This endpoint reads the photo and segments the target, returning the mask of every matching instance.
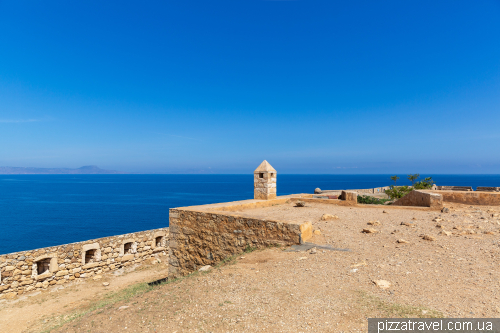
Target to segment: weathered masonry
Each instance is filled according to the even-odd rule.
[[[30,291],[47,289],[50,285],[63,284],[92,277],[136,263],[140,263],[151,258],[157,258],[161,260],[168,252],[167,246],[168,228],[153,230],[102,238],[76,243],[8,254],[0,256],[0,298],[11,298]]]
[[[170,235],[169,262],[169,277],[174,277],[186,275],[206,265],[212,265],[234,254],[241,253],[248,247],[255,247],[260,248],[272,245],[283,245],[300,244],[303,226],[301,230],[301,224],[282,221],[266,220],[242,217],[236,214],[225,212],[213,212],[218,209],[217,205],[198,206],[170,209],[169,223]]]
[[[254,172],[254,199],[261,200],[267,200],[276,198],[277,189],[276,185],[277,181],[277,173],[275,169],[265,160],[264,160]]]

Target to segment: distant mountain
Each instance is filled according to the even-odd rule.
[[[96,166],[83,166],[77,169],[63,168],[44,168],[22,167],[0,167],[0,174],[123,174],[124,172],[117,171],[113,170],[103,170]]]

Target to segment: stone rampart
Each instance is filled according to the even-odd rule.
[[[443,196],[443,201],[448,202],[458,203],[470,205],[500,205],[500,192],[492,192],[470,191],[446,191],[441,190],[434,192],[439,194]]]
[[[170,237],[169,248],[169,278],[187,275],[205,265],[213,265],[232,255],[241,253],[248,247],[255,247],[260,248],[276,244],[285,245],[299,244],[301,240],[301,224],[244,217],[234,214],[224,212],[219,213],[208,211],[199,211],[188,208],[170,209],[169,220]]]
[[[437,186],[437,190],[450,191],[473,191],[473,188],[469,186]]]
[[[64,284],[74,280],[90,278],[95,278],[104,273],[135,263],[139,263],[155,256],[167,254],[167,244],[169,232],[168,228],[158,229],[102,238],[75,243],[0,255],[0,298],[13,298],[23,293],[47,288],[51,285]]]
[[[370,194],[385,193],[386,190],[391,188],[388,186],[384,187],[381,187],[365,189],[350,189],[345,191],[347,191]],[[343,191],[341,190],[323,190],[319,193],[329,194],[330,192],[335,194],[339,194]]]
[[[394,206],[415,206],[435,208],[442,208],[443,204],[443,197],[439,194],[421,191],[417,190],[413,190],[403,197],[399,199],[392,204]]]
[[[500,192],[500,187],[477,187],[477,191],[492,192]]]

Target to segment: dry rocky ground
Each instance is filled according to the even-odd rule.
[[[366,332],[368,317],[500,317],[499,234],[500,228],[499,207],[448,205],[449,213],[424,210],[381,207],[350,208],[323,204],[307,203],[307,207],[297,208],[290,204],[239,212],[236,214],[283,220],[312,221],[314,229],[322,231],[313,237],[313,242],[351,250],[347,252],[320,249],[303,252],[287,252],[285,248],[270,248],[240,255],[211,270],[154,287],[143,284],[133,284],[126,288],[119,288],[105,296],[101,293],[89,300],[73,305],[65,301],[58,308],[54,300],[34,297],[30,301],[0,304],[0,318],[13,311],[19,315],[9,315],[8,322],[20,322],[17,331],[38,332],[51,328],[62,320],[63,325],[50,330],[54,332],[320,332]],[[35,302],[52,305],[46,314],[53,314],[53,318],[44,323],[28,316]],[[336,215],[339,219],[321,220],[323,214]],[[158,274],[152,275],[149,280],[154,280]]]

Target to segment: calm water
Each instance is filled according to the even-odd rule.
[[[253,198],[253,175],[0,175],[0,254],[32,249],[157,228],[168,226],[168,208],[249,199]],[[378,187],[392,184],[388,175],[278,175],[278,195],[297,193],[312,193],[317,186],[323,189],[353,189]],[[441,185],[488,186],[500,186],[500,175],[437,175],[432,178]],[[398,184],[406,184],[402,179]]]

